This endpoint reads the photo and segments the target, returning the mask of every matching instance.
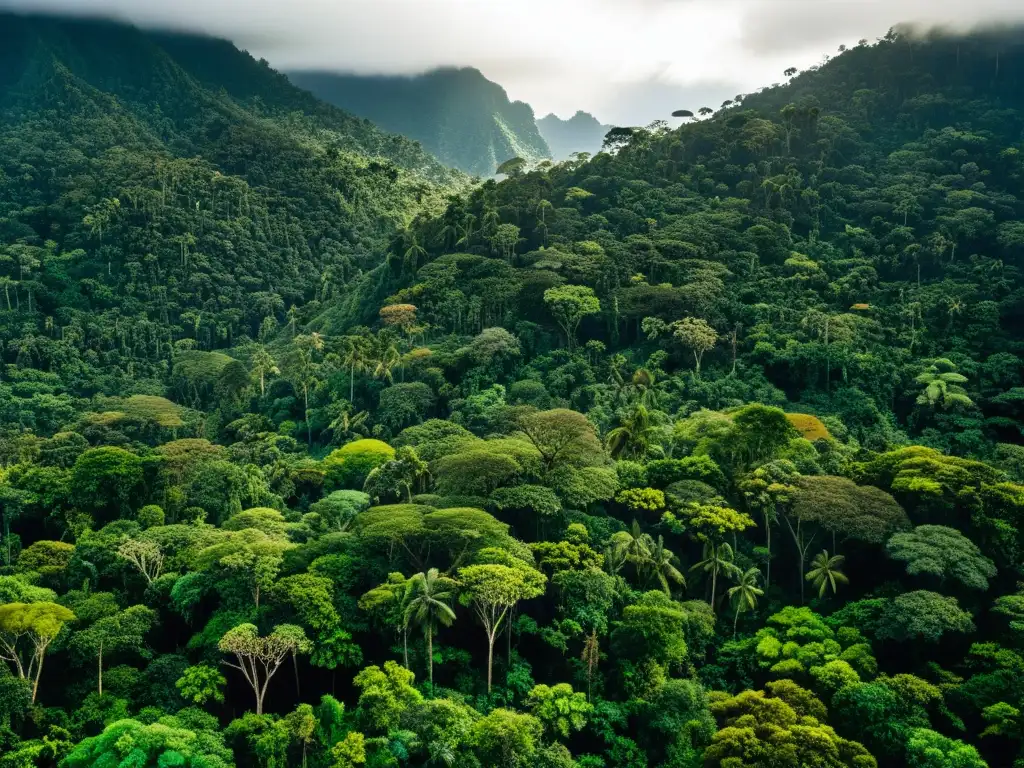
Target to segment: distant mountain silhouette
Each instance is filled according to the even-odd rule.
[[[370,120],[383,129],[417,140],[443,163],[473,174],[490,177],[502,162],[517,156],[534,162],[551,155],[538,129],[532,108],[527,103],[510,101],[504,89],[473,68],[443,68],[412,77],[390,76],[366,76],[318,71],[301,71],[288,74],[293,83],[310,91],[322,100]]]
[[[605,134],[613,127],[601,124],[593,115],[583,111],[579,111],[571,118],[565,121],[552,113],[538,120],[537,125],[552,154],[553,159],[559,161],[567,159],[574,152],[588,152],[592,154],[600,151]]]

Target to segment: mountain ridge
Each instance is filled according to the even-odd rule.
[[[550,151],[537,127],[532,108],[524,102],[510,100],[503,87],[489,80],[477,69],[470,67],[444,67],[411,76],[361,75],[312,70],[291,72],[287,75],[295,84],[308,90],[320,99],[367,118],[382,128],[417,140],[442,162],[471,174],[490,177],[501,163],[518,155],[531,162],[549,157]]]
[[[579,109],[571,118],[563,119],[552,113],[537,120],[538,128],[552,152],[552,158],[556,161],[567,160],[574,152],[587,152],[594,155],[601,150],[604,137],[613,126],[602,124],[593,114]]]
[[[88,380],[87,392],[105,377],[80,372],[105,367],[110,387],[130,370],[139,378],[164,378],[177,350],[225,348],[242,339],[270,338],[275,328],[341,291],[362,273],[378,266],[394,232],[466,180],[405,138],[381,132],[369,122],[321,102],[260,61],[217,38],[143,31],[117,22],[8,14],[0,15],[0,139],[5,151],[0,173],[0,277],[6,282],[7,300],[22,310],[0,315],[0,334],[21,344],[75,388]],[[108,321],[148,338],[144,355],[130,345],[114,344],[100,332]]]

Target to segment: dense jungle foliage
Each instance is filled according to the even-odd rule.
[[[141,33],[117,26],[4,18],[2,38],[0,385],[0,767],[47,766],[325,766],[841,768],[1024,766],[1024,466],[1020,261],[1024,50],[1013,36],[920,40],[891,34],[671,132],[662,126],[611,131],[600,154],[534,168],[507,162],[504,181],[437,194],[459,183],[411,145],[320,104],[224,43]]]

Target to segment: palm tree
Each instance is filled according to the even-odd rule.
[[[758,598],[765,593],[756,585],[761,574],[758,568],[752,567],[741,574],[737,573],[737,585],[728,589],[727,596],[736,603],[736,612],[734,618],[734,637],[737,631],[738,619],[741,612],[756,608]]]
[[[732,547],[726,543],[717,543],[709,541],[704,544],[703,559],[692,567],[691,570],[701,570],[711,575],[712,585],[710,605],[714,611],[718,577],[720,573],[725,576],[729,577],[739,573],[739,569],[734,562],[734,553]]]
[[[477,219],[471,214],[467,214],[463,219],[462,225],[459,228],[459,234],[461,235],[454,245],[459,246],[464,246],[468,247],[472,245],[472,241],[475,233],[474,228]]]
[[[661,431],[659,426],[655,424],[650,412],[643,404],[636,404],[631,412],[621,417],[620,425],[609,432],[606,438],[606,443],[612,456],[616,458],[644,458],[650,455],[663,455],[664,451],[659,442]]]
[[[604,552],[604,563],[606,572],[610,575],[620,578],[619,573],[626,564],[627,560],[625,551],[614,543],[606,546]]]
[[[806,580],[812,582],[819,591],[819,598],[824,597],[829,587],[835,595],[839,584],[849,584],[849,580],[840,570],[845,560],[843,555],[834,555],[830,557],[827,550],[823,550],[812,560],[811,569],[806,575]]]
[[[611,538],[613,547],[624,561],[633,563],[639,579],[650,563],[652,550],[654,543],[650,536],[643,532],[638,522],[634,519],[629,531],[620,531]]]
[[[406,592],[405,624],[414,623],[423,627],[427,636],[429,680],[432,686],[432,667],[433,663],[432,644],[433,635],[438,625],[449,626],[454,622],[456,615],[448,603],[455,598],[456,581],[440,574],[437,568],[431,568],[425,573],[416,573],[408,582]]]
[[[374,362],[374,369],[373,374],[375,378],[385,379],[389,384],[393,382],[393,369],[401,362],[401,356],[397,349],[392,343],[381,349],[377,358]]]
[[[674,554],[664,546],[663,536],[659,535],[657,542],[650,553],[650,569],[657,579],[666,595],[671,596],[670,586],[669,582],[671,581],[685,588],[685,578],[675,565],[678,559]]]
[[[655,388],[656,377],[652,372],[645,368],[638,368],[634,373],[629,383],[626,385],[628,389],[638,394],[640,403],[647,408],[654,408],[657,404],[657,392]]]
[[[366,436],[366,424],[368,417],[368,412],[364,411],[353,413],[350,407],[346,407],[329,425],[334,435],[336,441],[340,444],[351,438],[356,437],[360,438]]]
[[[405,251],[403,257],[403,263],[410,268],[410,272],[415,272],[418,267],[420,258],[426,255],[426,251],[419,243],[415,235],[413,235],[411,241]]]
[[[9,291],[10,286],[15,284],[16,281],[14,281],[10,278],[5,276],[0,276],[0,283],[3,287],[3,289],[7,312],[12,309]]]
[[[257,374],[259,378],[261,397],[265,395],[265,380],[268,375],[276,375],[281,374],[276,362],[264,346],[260,345],[253,354],[251,361],[251,365],[253,372]]]
[[[354,377],[357,372],[363,372],[368,368],[369,359],[367,342],[363,337],[355,336],[348,336],[343,340],[344,348],[342,362],[350,371],[350,396],[349,401],[354,404]]]

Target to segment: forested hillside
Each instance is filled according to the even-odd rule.
[[[128,26],[4,15],[0,21],[0,300],[3,361],[39,372],[38,393],[58,397],[117,393],[126,388],[160,391],[175,350],[226,347],[241,338],[270,333],[300,306],[326,299],[364,269],[376,265],[391,233],[417,208],[439,200],[439,184],[453,184],[458,178],[408,140],[383,134],[367,122],[316,101],[268,67],[220,40],[142,33]],[[5,389],[6,419],[39,430],[47,418],[33,405],[20,406]]]
[[[892,34],[683,127],[612,130],[601,153],[557,163],[506,162],[507,179],[440,194],[435,183],[460,184],[417,150],[317,102],[222,42],[143,34],[108,25],[11,20],[24,26],[3,38],[2,204],[2,377],[0,381],[0,766],[593,768],[971,768],[1024,766],[1024,477],[1021,301],[1024,35],[917,40]]]
[[[417,140],[443,163],[475,175],[490,177],[503,162],[517,156],[536,162],[550,156],[550,150],[538,130],[532,107],[522,102],[510,101],[504,89],[473,68],[443,68],[412,77],[388,76],[367,76],[315,71],[290,72],[288,76],[295,84],[310,91],[319,98],[370,120],[383,129]]]

